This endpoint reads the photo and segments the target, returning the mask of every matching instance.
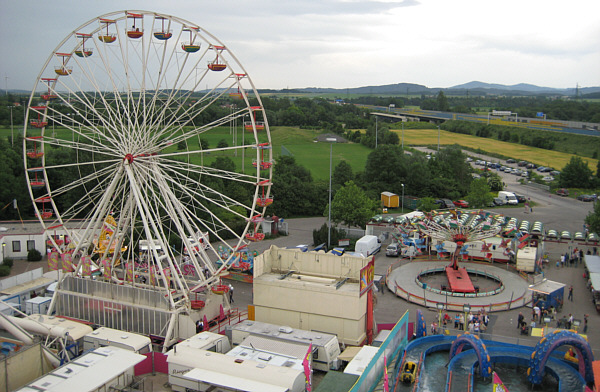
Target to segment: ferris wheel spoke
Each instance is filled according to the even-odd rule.
[[[162,155],[159,165],[173,171],[177,174],[181,171],[189,172],[198,174],[198,178],[205,175],[217,178],[221,178],[242,183],[255,185],[257,182],[257,177],[255,176],[237,172],[233,172],[195,164],[172,160],[162,159],[166,157]],[[187,178],[191,181],[197,181],[197,179]],[[258,181],[263,181],[259,177]]]

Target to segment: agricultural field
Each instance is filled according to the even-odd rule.
[[[560,170],[569,162],[573,154],[571,154],[548,150],[486,138],[448,132],[444,131],[440,131],[440,145],[449,145],[456,144],[473,149],[487,152],[504,156],[519,160],[523,160],[543,166],[548,166]],[[413,145],[417,146],[430,145],[437,145],[438,141],[438,133],[437,129],[414,130],[404,129],[404,141],[405,145]],[[583,160],[587,162],[590,169],[595,172],[598,163],[597,159],[584,157]],[[401,136],[401,130],[391,130]]]

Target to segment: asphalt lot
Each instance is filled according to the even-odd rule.
[[[546,228],[553,228],[558,230],[581,231],[583,227],[583,220],[588,213],[593,210],[593,203],[586,203],[570,198],[563,198],[542,190],[517,183],[518,176],[502,173],[507,189],[524,195],[537,203],[532,214],[521,205],[517,207],[498,207],[489,209],[521,220],[542,221]],[[576,246],[583,249],[585,254],[590,246],[582,246],[576,243],[555,243],[545,242],[545,251],[550,255],[550,261],[543,271],[546,278],[574,287],[574,301],[566,301],[566,290],[564,308],[557,316],[573,314],[576,319],[583,320],[584,313],[589,315],[588,333],[587,337],[597,358],[600,357],[600,316],[596,311],[591,299],[591,292],[585,287],[586,281],[583,277],[583,264],[573,267],[557,268],[555,265],[561,254]],[[395,323],[406,311],[410,311],[410,320],[414,321],[417,308],[423,310],[428,324],[438,319],[438,311],[409,303],[397,297],[385,288],[384,293],[378,292],[376,296],[375,317],[377,323]],[[522,311],[528,321],[531,317],[531,308],[526,307],[491,314],[487,332],[500,337],[505,341],[531,345],[535,345],[539,338],[520,335],[517,326],[518,313]],[[275,239],[251,244],[251,248],[260,252],[266,250],[273,244],[282,247],[295,246],[301,244],[312,245],[312,231],[326,222],[325,218],[288,219],[289,235]],[[236,306],[246,306],[251,303],[252,289],[250,284],[235,282]],[[385,274],[389,266],[395,263],[406,263],[410,261],[386,257],[383,251],[376,255],[375,273],[381,275]],[[450,329],[450,333],[455,334],[461,332]],[[482,157],[491,161],[490,157]],[[382,244],[383,250],[387,244]]]

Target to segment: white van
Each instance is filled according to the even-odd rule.
[[[518,204],[518,200],[514,193],[512,192],[503,191],[499,191],[498,194],[498,198],[502,200],[506,204],[512,205],[516,205]]]
[[[376,253],[380,250],[381,246],[378,240],[377,236],[371,235],[365,235],[359,239],[356,243],[355,248],[355,253],[361,253],[365,258]]]

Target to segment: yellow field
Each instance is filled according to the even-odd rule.
[[[542,149],[485,138],[448,132],[444,131],[440,131],[440,145],[448,145],[457,144],[474,149],[480,149],[487,152],[498,154],[518,160],[523,160],[534,163],[539,166],[548,166],[560,170],[569,162],[573,154],[564,153],[560,152]],[[438,141],[438,133],[437,129],[417,130],[404,130],[404,141],[405,145],[437,145]],[[590,169],[595,172],[599,160],[583,157],[583,160],[587,162]],[[402,130],[392,130],[401,138],[402,134]]]

